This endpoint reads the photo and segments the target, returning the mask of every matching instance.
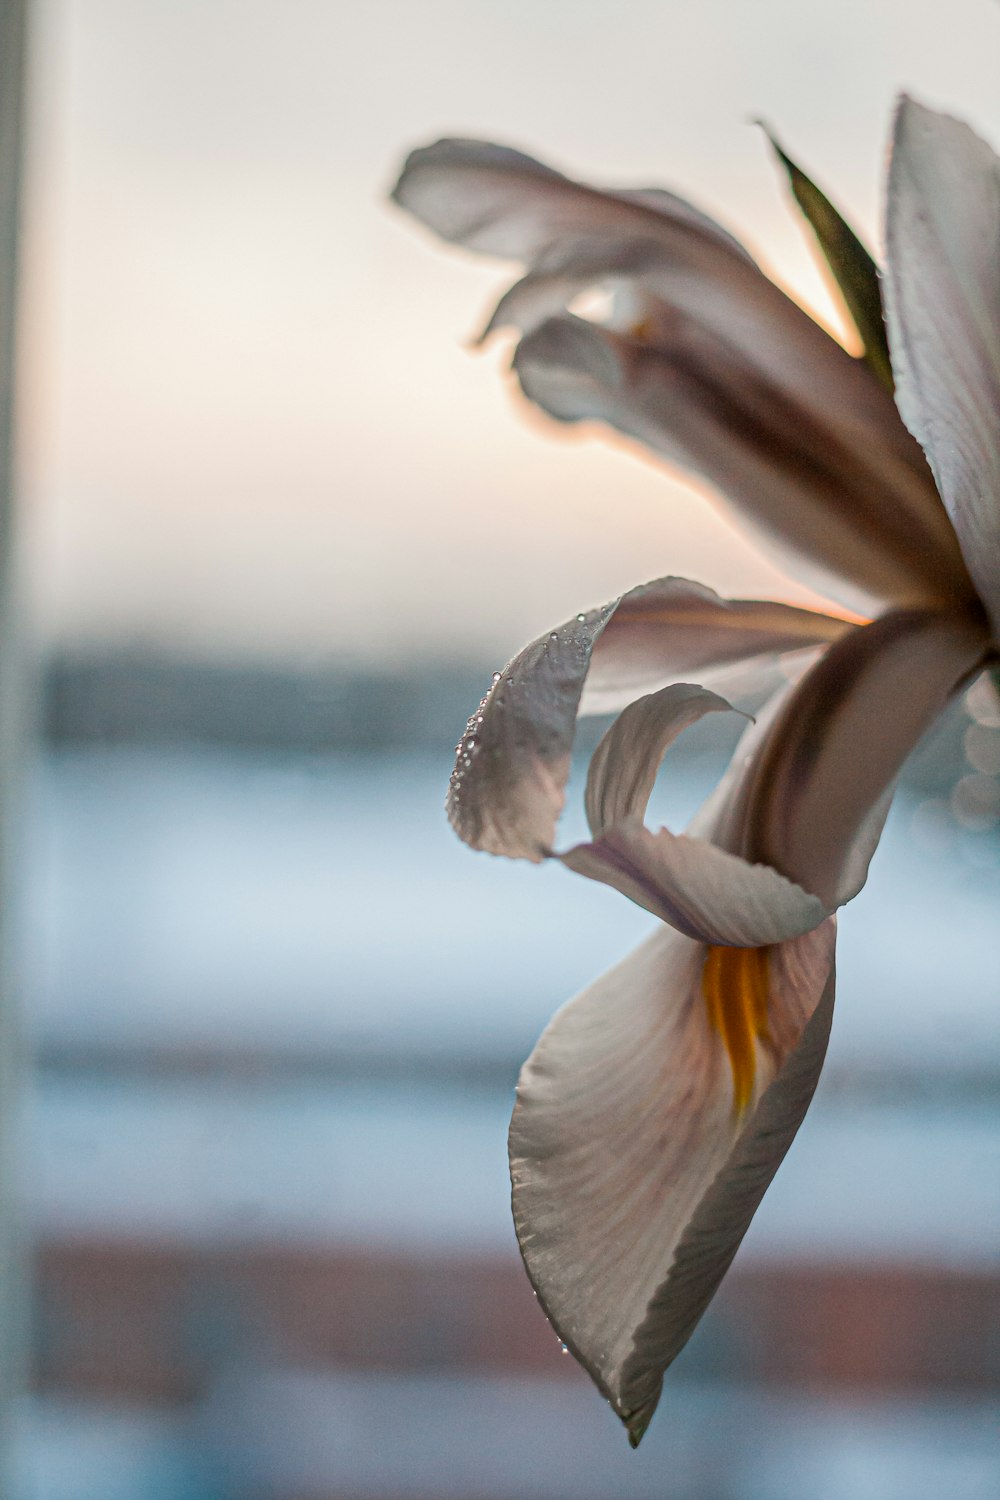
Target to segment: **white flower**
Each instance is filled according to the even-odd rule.
[[[564,625],[523,650],[493,685],[463,739],[449,797],[451,822],[472,847],[535,861],[549,857],[627,894],[664,923],[638,950],[558,1012],[524,1068],[509,1136],[515,1221],[527,1269],[551,1320],[639,1442],[656,1406],[664,1374],[711,1298],[805,1113],[822,1065],[833,1007],[834,911],[863,885],[902,761],[950,698],[997,655],[1000,635],[1000,162],[966,126],[904,100],[897,117],[888,206],[888,359],[875,268],[828,201],[784,158],[858,326],[866,357],[853,358],[768,279],[739,243],[689,205],[661,190],[604,192],[574,183],[520,153],[484,143],[448,140],[411,155],[393,196],[448,240],[527,264],[489,322],[521,331],[514,366],[526,395],[562,421],[601,420],[708,480],[761,539],[867,622],[758,600],[729,601],[688,580],[663,578]],[[747,732],[726,777],[685,836],[644,826],[645,808],[663,753],[686,724],[729,705],[705,685],[721,668],[800,650],[801,671]],[[621,711],[591,760],[586,798],[591,840],[561,853],[554,847],[578,713]],[[600,285],[615,290],[611,319],[592,323],[566,310],[577,295]]]

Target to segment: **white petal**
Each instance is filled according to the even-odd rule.
[[[769,659],[786,652],[825,645],[852,628],[850,622],[825,614],[769,601],[724,599],[704,585],[685,579],[668,578],[634,588],[623,596],[595,645],[579,711],[584,714],[616,712],[638,697],[682,679],[704,683],[738,663]]]
[[[481,253],[532,263],[548,246],[567,238],[575,239],[626,232],[639,236],[659,237],[679,246],[712,243],[729,258],[752,263],[743,247],[709,217],[677,196],[659,189],[607,192],[577,183],[519,151],[484,141],[450,138],[411,152],[391,197],[445,239]]]
[[[469,721],[466,734],[459,743],[447,801],[448,816],[458,836],[473,847],[496,854],[538,862],[549,854],[564,799],[579,701],[595,641],[616,605],[612,604],[571,621],[528,645],[499,675]]]
[[[820,900],[766,865],[753,864],[702,839],[672,834],[666,827],[655,832],[634,821],[605,829],[600,836],[557,856],[570,869],[614,888],[685,935],[707,943],[748,947],[767,946],[812,930],[830,913]]]
[[[663,755],[683,731],[709,712],[734,711],[726,699],[699,686],[677,682],[645,696],[625,708],[599,742],[590,760],[585,798],[588,825],[595,836],[612,825],[634,819],[642,822]]]
[[[706,713],[731,708],[724,698],[691,684],[673,684],[628,706],[604,735],[590,762],[585,804],[594,839],[557,856],[569,869],[611,886],[686,935],[708,943],[763,947],[809,931],[829,914],[820,901],[764,865],[754,865],[703,840],[645,829],[642,821],[663,755],[680,732]]]
[[[551,851],[564,793],[581,694],[593,661],[596,686],[592,707],[603,710],[677,678],[713,665],[722,667],[835,638],[848,626],[842,621],[809,611],[755,601],[727,601],[687,580],[665,579],[630,592],[620,600],[572,620],[529,645],[505,669],[473,715],[462,740],[448,798],[449,817],[458,835],[473,847],[493,853],[539,861]]]
[[[815,665],[820,653],[798,653],[792,660],[796,669],[793,676],[776,688],[758,711],[739,739],[728,766],[713,790],[693,816],[686,831],[691,838],[705,839],[730,852],[742,852],[745,841],[743,832],[749,793],[752,787],[754,768],[771,731],[799,683]]]
[[[899,406],[906,422],[925,449],[946,506],[956,528],[969,571],[990,616],[995,640],[1000,638],[1000,242],[1000,161],[992,150],[964,124],[904,99],[898,111],[888,197],[887,318]]]
[[[894,784],[906,757],[987,651],[990,641],[976,621],[917,611],[898,611],[853,631],[832,646],[788,696],[757,753],[739,796],[739,850],[749,859],[765,861],[833,906],[851,898],[862,885]],[[728,844],[734,826],[731,802]]]
[[[747,1116],[735,1117],[729,1060],[700,993],[704,947],[663,929],[561,1011],[545,1033],[522,1072],[509,1140],[515,1221],[527,1269],[551,1322],[639,1441],[657,1403],[664,1370],[680,1351],[713,1294],[805,1113],[822,1065],[832,1010],[833,923],[771,951],[768,1046],[758,1044],[756,1098]]]
[[[731,236],[692,206],[663,191],[605,192],[572,181],[518,152],[482,142],[449,140],[411,154],[393,195],[399,202],[446,238],[478,251],[520,259],[530,266],[529,276],[506,296],[493,319],[532,328],[587,287],[626,280],[643,306],[646,342],[656,347],[667,374],[639,378],[618,347],[615,360],[630,367],[618,400],[605,389],[598,402],[563,368],[553,390],[553,348],[534,341],[518,356],[522,379],[531,396],[566,421],[598,416],[698,472],[728,491],[766,536],[819,566],[826,589],[864,612],[882,601],[909,602],[968,590],[967,575],[922,456],[902,425],[890,397],[861,362],[853,359],[768,278]],[[767,503],[767,487],[775,481],[760,453],[754,460],[747,428],[758,428],[761,447],[773,449],[775,422],[767,416],[782,407],[793,417],[777,426],[798,434],[814,468],[820,510],[831,470],[850,479],[820,525],[799,494],[809,481],[800,457],[797,487]],[[717,389],[693,389],[708,369]],[[602,362],[590,347],[590,377]],[[736,472],[728,472],[726,437]],[[790,480],[788,452],[780,469]]]
[[[543,275],[584,274],[574,266],[586,264],[587,279],[613,273],[621,253],[656,252],[657,295],[731,341],[773,379],[796,386],[804,380],[816,393],[816,400],[837,409],[841,418],[867,428],[872,420],[871,377],[795,303],[768,279],[741,245],[707,215],[675,195],[660,189],[608,191],[576,182],[516,150],[481,141],[446,139],[411,153],[391,197],[444,238],[478,252],[524,262]],[[599,246],[608,246],[607,271],[600,270]],[[876,420],[883,407],[874,401]]]
[[[666,310],[637,338],[571,316],[551,317],[520,343],[514,364],[526,395],[559,421],[602,421],[706,479],[783,561],[793,555],[819,588],[868,614],[885,602],[948,604],[971,597],[971,587],[951,528],[918,451],[901,425],[890,395],[840,350],[842,382],[868,384],[864,415],[841,413],[831,382],[778,380],[729,336],[682,312]]]

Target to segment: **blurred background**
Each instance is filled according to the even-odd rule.
[[[669,1377],[657,1420],[638,1455],[546,1325],[520,1267],[508,1213],[504,1133],[518,1067],[557,1005],[628,950],[651,920],[611,892],[557,870],[506,866],[460,848],[440,813],[454,742],[491,675],[526,639],[641,580],[673,571],[730,593],[809,598],[742,543],[698,492],[607,440],[569,440],[516,402],[499,348],[474,356],[464,346],[505,272],[439,249],[383,201],[403,150],[447,132],[499,137],[599,182],[674,186],[746,238],[776,276],[834,327],[838,317],[752,117],[763,115],[875,244],[889,110],[900,86],[1000,137],[1000,7],[981,0],[851,0],[821,8],[783,0],[530,0],[369,0],[40,0],[32,6],[22,236],[18,473],[25,615],[37,670],[38,732],[19,805],[18,995],[33,1062],[20,1137],[23,1218],[30,1240],[30,1392],[18,1411],[15,1500],[993,1500],[1000,1491],[1000,1063],[995,927],[1000,881],[1000,706],[981,685],[916,755],[865,894],[842,918],[839,1013],[821,1092],[715,1305]],[[726,762],[729,727],[693,731],[668,761],[658,811],[682,820]]]

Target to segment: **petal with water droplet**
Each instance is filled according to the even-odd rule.
[[[528,1273],[555,1328],[610,1401],[637,1443],[658,1401],[664,1371],[685,1344],[726,1270],[807,1109],[822,1065],[833,1010],[833,919],[814,932],[770,950],[767,1042],[758,1041],[753,1101],[744,1113],[734,1112],[734,1079],[729,1056],[702,997],[705,947],[664,928],[557,1014],[522,1071],[509,1140],[515,1224]]]
[[[448,795],[448,816],[461,839],[488,852],[539,861],[551,852],[564,797],[576,722],[586,685],[590,707],[601,710],[627,702],[678,677],[705,676],[716,670],[782,652],[826,643],[851,628],[848,622],[821,613],[760,601],[729,601],[688,580],[666,579],[630,591],[622,599],[575,618],[529,645],[513,660],[487,694],[477,732],[477,752],[470,762],[461,754]]]

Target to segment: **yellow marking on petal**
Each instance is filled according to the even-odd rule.
[[[721,1036],[728,1055],[732,1074],[734,1111],[738,1117],[743,1115],[752,1099],[756,1073],[756,1043],[768,1040],[768,974],[769,952],[767,948],[740,948],[712,945],[707,949],[702,972],[702,991],[710,1024]]]

